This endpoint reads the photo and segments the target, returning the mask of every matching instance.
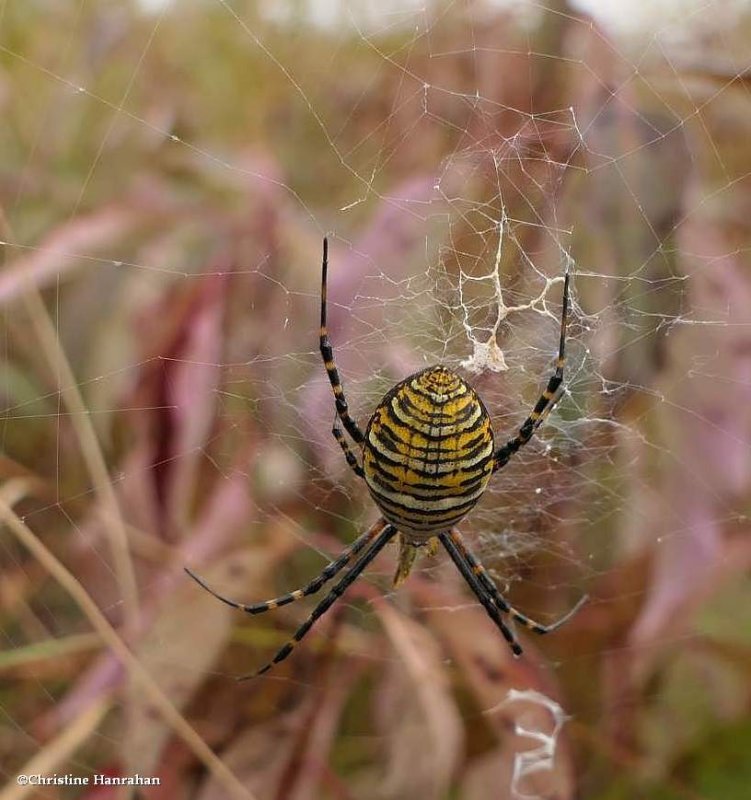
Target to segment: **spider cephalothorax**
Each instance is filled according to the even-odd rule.
[[[562,386],[570,276],[565,273],[558,356],[554,372],[540,398],[516,435],[496,450],[488,412],[477,393],[457,373],[440,364],[403,379],[386,394],[369,421],[365,434],[350,415],[326,328],[328,245],[324,238],[322,270],[320,349],[334,394],[337,417],[331,430],[354,474],[363,478],[383,517],[359,537],[304,588],[272,600],[246,605],[221,596],[190,570],[185,570],[204,588],[229,605],[255,615],[316,593],[325,583],[356,559],[343,576],[271,662],[254,674],[262,674],[287,657],[320,616],[325,613],[389,541],[397,537],[400,547],[394,585],[398,585],[407,577],[420,547],[435,552],[439,541],[517,656],[523,651],[501,615],[505,614],[539,635],[559,628],[580,608],[586,597],[555,623],[546,626],[535,622],[507,603],[480,562],[465,545],[456,526],[481,498],[493,473],[507,464],[512,455],[527,443],[558,400]],[[353,452],[339,423],[355,444]]]

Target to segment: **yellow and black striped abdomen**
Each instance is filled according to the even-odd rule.
[[[423,539],[449,529],[460,521],[478,501],[486,487],[493,469],[493,436],[489,416],[477,393],[457,374],[444,366],[434,366],[408,377],[388,392],[375,411],[368,425],[363,446],[363,467],[365,480],[375,501],[386,519],[412,539]]]

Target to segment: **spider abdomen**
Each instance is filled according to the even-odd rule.
[[[370,492],[386,519],[411,538],[422,539],[453,527],[469,512],[483,494],[493,469],[493,436],[488,413],[476,392],[455,372],[441,365],[426,369],[407,378],[388,392],[376,409],[368,425],[363,446],[363,473]]]

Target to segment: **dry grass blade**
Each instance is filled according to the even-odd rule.
[[[233,620],[230,610],[215,602],[209,594],[196,592],[186,582],[161,610],[135,648],[140,662],[154,678],[164,694],[177,709],[182,709],[193,696],[228,640]],[[149,707],[140,704],[132,709],[131,730],[138,735],[128,736],[122,747],[121,756],[126,774],[139,773],[154,774],[171,731],[166,719],[149,713]],[[131,679],[131,698],[138,694],[138,682]],[[239,564],[233,560],[232,565],[239,571]]]
[[[377,601],[376,607],[385,629],[398,654],[400,662],[395,668],[399,672],[393,677],[397,685],[393,687],[399,696],[398,708],[389,737],[391,756],[390,772],[387,776],[384,791],[388,797],[418,796],[426,799],[444,797],[449,787],[462,750],[463,736],[460,714],[451,694],[448,676],[442,665],[440,648],[437,643],[423,627],[403,617],[399,613],[382,601]]]
[[[0,276],[0,303],[7,303],[25,294],[31,288],[41,289],[83,265],[88,257],[80,254],[84,251],[111,245],[113,241],[129,232],[135,226],[138,213],[125,208],[111,206],[58,228],[49,235],[38,248],[28,255],[11,262]]]
[[[25,647],[16,648],[0,653],[0,672],[24,667],[29,664],[36,664],[42,662],[55,662],[69,655],[98,649],[101,642],[100,638],[94,634],[75,634],[61,638],[54,638],[35,643]],[[49,663],[52,668],[54,663]]]
[[[189,585],[181,566],[185,564],[197,564],[214,559],[231,542],[245,520],[254,514],[254,506],[248,494],[246,479],[240,475],[220,483],[207,501],[199,518],[186,538],[178,554],[163,547],[160,563],[167,566],[156,573],[149,583],[150,590],[141,607],[139,636],[147,629],[161,609],[180,588]],[[43,718],[45,729],[55,730],[80,713],[80,707],[89,703],[105,688],[116,688],[122,681],[123,675],[118,654],[110,649],[101,653],[68,691]],[[274,564],[285,557],[293,543],[288,536],[274,536],[275,547],[265,551],[265,555]],[[142,495],[136,494],[130,495],[125,505],[133,505],[134,499]],[[129,645],[136,649],[137,638],[128,640]],[[244,570],[238,570],[239,577],[232,577],[240,581],[245,574]],[[256,564],[268,564],[265,559],[256,558]]]
[[[115,570],[123,602],[126,629],[135,630],[138,622],[138,593],[135,573],[130,553],[126,528],[104,458],[95,432],[71,368],[43,302],[36,288],[32,288],[24,295],[28,311],[52,373],[60,378],[59,390],[64,403],[70,414],[71,422],[78,437],[82,453],[98,496],[111,521],[105,528],[109,538]]]
[[[106,714],[112,706],[112,696],[101,696],[96,703],[86,709],[57,737],[48,743],[29,761],[18,772],[22,775],[38,775],[47,776],[55,773],[97,729]],[[0,793],[0,800],[21,800],[38,791],[38,787],[30,782],[24,786],[12,781]]]
[[[180,737],[224,786],[229,797],[238,800],[253,800],[253,795],[243,786],[184,719],[143,666],[128,648],[75,577],[54,555],[25,524],[5,501],[0,498],[0,517],[21,542],[70,595],[105,642],[113,651],[147,698],[172,728],[176,736]]]

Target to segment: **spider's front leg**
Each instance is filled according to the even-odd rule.
[[[442,534],[441,540],[457,566],[491,617],[496,623],[509,643],[515,655],[521,654],[521,648],[510,629],[498,620],[488,607],[488,601],[500,612],[508,615],[514,620],[538,635],[545,635],[558,629],[574,616],[589,598],[585,594],[569,611],[553,623],[545,625],[530,618],[509,604],[501,594],[485,568],[479,560],[466,545],[457,529],[452,529],[448,534]],[[506,633],[512,634],[511,639]]]
[[[241,677],[237,680],[244,680],[262,675],[287,658],[296,646],[310,630],[316,621],[336,602],[396,533],[396,529],[392,525],[381,522],[378,534],[367,549],[361,554],[359,558],[315,608],[307,619],[297,630],[293,636],[276,654],[270,662],[252,674]]]
[[[322,572],[304,587],[272,599],[252,604],[247,604],[236,601],[221,594],[208,585],[205,580],[188,568],[184,567],[185,572],[204,589],[222,602],[231,607],[253,615],[260,614],[297,601],[317,592],[351,562],[365,547],[370,545],[387,527],[385,520],[380,520],[343,550],[339,557],[327,565]]]
[[[523,652],[514,634],[506,624],[501,615],[507,611],[507,605],[501,605],[496,602],[497,598],[493,597],[487,590],[467,557],[467,551],[457,531],[452,531],[439,534],[439,539],[462,576],[506,640],[515,656],[520,656]]]

